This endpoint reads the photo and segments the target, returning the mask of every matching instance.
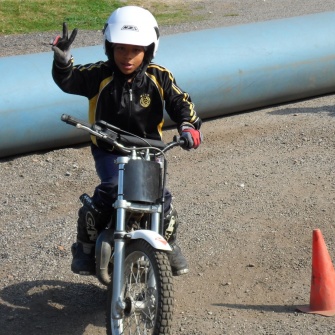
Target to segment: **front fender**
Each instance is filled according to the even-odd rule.
[[[172,250],[168,242],[159,234],[150,230],[136,230],[129,233],[131,237],[131,239],[143,239],[149,243],[152,247],[159,250],[168,251],[172,251]]]

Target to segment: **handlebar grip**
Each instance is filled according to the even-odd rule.
[[[187,148],[188,144],[188,142],[186,138],[184,137],[175,135],[173,138],[173,141],[179,144],[179,146],[183,148]]]
[[[93,127],[92,126],[92,125],[82,120],[77,119],[71,116],[66,114],[62,114],[61,119],[64,122],[71,125],[76,126],[77,124],[81,124],[89,128]]]

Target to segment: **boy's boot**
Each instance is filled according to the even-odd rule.
[[[71,269],[74,273],[82,275],[94,275],[96,270],[95,269],[95,244],[89,243],[85,243],[78,241],[72,245],[71,250],[73,257],[71,265]]]
[[[188,268],[188,264],[185,257],[183,255],[180,248],[176,243],[178,223],[178,219],[177,212],[171,204],[169,211],[165,214],[164,221],[164,234],[166,239],[169,243],[172,249],[172,252],[168,253],[168,256],[170,263],[173,276],[177,276],[188,273],[189,269]]]
[[[71,249],[73,257],[71,265],[71,269],[74,273],[84,275],[94,275],[96,271],[95,256],[95,243],[101,230],[105,228],[111,219],[111,211],[102,211],[94,204],[92,200],[87,194],[83,194],[80,199],[83,204],[78,213],[77,230],[77,242],[72,245]]]

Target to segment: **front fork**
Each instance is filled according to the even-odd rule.
[[[123,231],[119,229],[120,222],[125,222],[126,209],[119,207],[117,210],[117,220],[116,229],[114,233],[114,261],[113,280],[112,307],[111,305],[113,319],[118,319],[122,318],[123,312],[125,308],[125,304],[122,297],[122,286],[124,282],[124,268],[125,254],[126,234],[124,230]]]
[[[130,203],[123,199],[123,188],[124,168],[129,159],[128,157],[118,157],[116,162],[119,166],[118,185],[118,198],[114,205],[116,209],[116,228],[114,234],[114,263],[113,278],[112,301],[111,311],[112,311],[112,319],[121,319],[123,316],[123,312],[126,306],[125,305],[123,296],[124,274],[125,251],[127,240],[131,238],[131,235],[126,233],[126,211]],[[151,230],[157,233],[160,233],[159,229],[160,225],[160,214],[163,210],[161,205],[158,210],[148,209],[145,210],[151,214]]]
[[[126,206],[127,202],[124,200],[119,200],[114,204],[117,208],[117,216],[116,229],[114,233],[114,268],[113,273],[112,304],[111,308],[112,312],[112,319],[121,319],[123,316],[123,312],[126,306],[125,306],[123,294],[125,254],[126,244],[129,243],[129,239],[131,239],[131,234],[129,234],[124,230],[118,230],[119,224],[124,225],[125,221],[126,211]],[[155,230],[153,229],[157,234],[159,230],[159,225],[160,215],[159,210],[151,214],[151,223]]]
[[[125,227],[126,211],[126,207],[127,205],[125,200],[123,200],[124,178],[124,174],[125,164],[127,164],[130,158],[126,157],[118,157],[116,161],[118,165],[119,169],[118,180],[118,195],[117,200],[114,205],[116,209],[116,225],[114,235],[114,263],[113,278],[112,307],[111,305],[112,317],[114,319],[121,319],[125,308],[125,304],[123,300],[122,293],[122,286],[124,282],[124,272],[125,250],[125,239],[126,231]]]

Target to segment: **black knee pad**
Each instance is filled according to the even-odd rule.
[[[78,222],[77,229],[78,233],[77,238],[80,241],[88,243],[94,243],[96,240],[100,232],[107,227],[111,220],[113,212],[113,208],[100,208],[96,206],[92,200],[87,194],[83,194],[80,198],[83,205],[78,212]]]

